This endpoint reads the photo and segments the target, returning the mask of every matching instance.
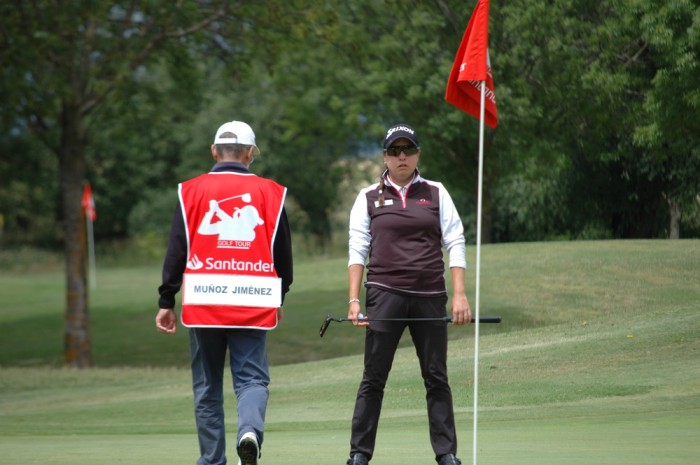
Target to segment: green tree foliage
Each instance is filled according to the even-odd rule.
[[[412,124],[420,130],[423,153],[421,169],[426,176],[444,177],[462,206],[473,205],[473,190],[476,171],[474,146],[477,137],[464,130],[465,117],[454,111],[443,99],[446,78],[464,26],[455,25],[455,14],[443,3],[359,0],[330,7],[314,6],[317,2],[308,2],[302,9],[303,19],[291,27],[281,55],[276,55],[265,90],[265,100],[279,109],[270,121],[274,149],[281,157],[275,159],[274,175],[286,183],[308,217],[309,230],[322,242],[327,241],[330,212],[337,203],[337,186],[342,171],[335,167],[339,158],[377,155],[380,151],[383,133],[387,126],[402,121]],[[354,196],[356,192],[341,192],[343,196]],[[377,165],[377,177],[382,168]]]
[[[162,31],[148,40],[143,33],[152,20],[137,15],[124,34],[129,36],[128,46],[112,44],[86,61],[87,89],[107,102],[97,113],[85,112],[90,137],[86,147],[87,168],[103,213],[96,229],[100,236],[129,234],[128,219],[136,192],[165,189],[174,181],[196,175],[211,165],[205,152],[211,130],[224,119],[241,118],[252,122],[266,151],[255,170],[283,181],[303,213],[294,224],[322,244],[330,233],[328,217],[338,199],[339,158],[378,153],[383,128],[396,121],[407,121],[419,128],[423,141],[422,173],[447,183],[472,232],[476,205],[477,121],[443,102],[445,80],[474,4],[454,1],[421,2],[360,0],[336,4],[297,0],[290,2],[259,2],[239,8],[229,21],[210,25],[216,34],[193,45],[181,23],[186,18],[203,19],[215,3],[146,5],[139,15],[158,10]],[[691,1],[614,0],[593,3],[580,0],[515,0],[491,3],[490,46],[501,119],[497,131],[487,130],[484,201],[485,238],[500,241],[584,236],[657,237],[671,233],[670,213],[675,207],[683,231],[698,232],[697,183],[698,178],[697,105],[698,7]],[[55,95],[69,84],[60,72],[24,73],[45,56],[54,56],[46,70],[68,53],[61,40],[83,41],[81,53],[115,35],[118,24],[128,24],[130,4],[92,4],[71,10],[92,18],[112,17],[107,26],[66,28],[59,32],[37,26],[46,13],[29,22],[27,6],[6,9],[3,59],[15,63],[2,81],[3,108],[45,108],[44,114],[58,114]],[[54,118],[19,118],[7,110],[5,124],[23,134],[30,129],[52,148],[59,139]],[[5,228],[40,226],[12,198],[16,195],[5,192]],[[135,64],[152,50],[160,51],[147,67]],[[117,54],[131,65],[120,68],[109,54]],[[41,208],[63,217],[59,209]],[[115,81],[102,79],[112,71]]]
[[[643,104],[644,122],[636,127],[634,133],[634,143],[645,150],[648,167],[645,171],[648,176],[659,179],[663,195],[671,215],[667,226],[672,237],[679,237],[681,225],[691,225],[691,221],[682,221],[686,217],[698,219],[698,195],[700,188],[700,98],[700,62],[700,7],[694,1],[674,1],[651,5],[639,2],[628,12],[627,22],[639,25],[641,37],[657,67]],[[700,230],[696,223],[696,231]]]
[[[503,187],[495,195],[504,215],[498,215],[496,236],[501,240],[529,240],[548,237],[661,237],[671,235],[674,205],[686,213],[684,226],[689,235],[697,234],[697,204],[692,200],[699,192],[697,122],[700,118],[697,101],[699,7],[689,0],[676,2],[625,0],[598,2],[559,0],[552,2],[525,0],[509,2],[492,17],[495,28],[495,72],[506,88],[506,98],[518,106],[512,109],[499,95],[504,122],[498,133],[498,149],[520,151],[526,164],[514,164]],[[548,184],[545,197],[537,195]],[[502,20],[503,33],[499,32],[498,20]],[[506,138],[505,145],[500,145],[502,135]]]
[[[50,247],[56,244],[59,239],[55,227],[59,213],[56,199],[58,195],[57,159],[40,144],[26,135],[0,134],[0,145],[2,152],[0,159],[0,226],[0,239],[7,244],[23,243]]]
[[[150,205],[166,210],[175,202],[174,183],[205,171],[212,164],[207,151],[213,129],[225,119],[245,119],[255,127],[263,153],[253,169],[288,186],[294,206],[294,227],[318,244],[327,243],[331,233],[330,217],[341,196],[356,195],[336,189],[345,174],[337,160],[377,155],[385,126],[401,120],[418,127],[423,143],[422,174],[447,184],[473,238],[475,221],[478,122],[443,101],[446,79],[475,2],[456,1],[356,0],[352,2],[269,1],[240,5],[225,1],[169,2],[73,2],[69,5],[39,2],[3,6],[0,92],[4,127],[11,129],[2,138],[3,159],[0,165],[1,174],[15,172],[21,152],[32,151],[25,162],[41,164],[42,176],[53,170],[64,172],[61,185],[55,180],[35,185],[23,172],[12,177],[12,188],[0,188],[0,199],[6,232],[25,228],[20,236],[52,240],[56,219],[77,218],[80,188],[86,176],[93,183],[100,219],[95,228],[101,238],[156,230],[171,213],[147,214]],[[693,0],[508,0],[491,0],[490,47],[500,115],[499,128],[485,132],[484,235],[486,242],[588,237],[652,237],[700,235],[698,127],[698,5]],[[75,155],[44,162],[48,152]],[[62,195],[71,212],[51,203]],[[84,174],[65,178],[65,171]]]

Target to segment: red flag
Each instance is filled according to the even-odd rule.
[[[94,199],[92,193],[90,183],[85,183],[82,199],[82,206],[85,212],[85,214],[93,223],[96,219],[96,212]]]
[[[454,64],[448,80],[445,96],[445,100],[460,109],[479,119],[480,115],[481,91],[481,82],[485,80],[485,124],[493,128],[497,126],[498,120],[495,90],[488,51],[488,28],[489,0],[479,0],[472,15],[455,58]]]

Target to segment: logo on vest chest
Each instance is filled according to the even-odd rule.
[[[201,235],[212,235],[217,236],[217,248],[224,248],[249,249],[256,237],[255,229],[265,223],[255,206],[251,204],[253,196],[249,193],[235,196],[220,200],[209,199],[209,208],[202,219],[197,229],[197,233]],[[235,199],[240,199],[245,205],[240,207],[234,206],[232,210],[230,206],[221,207],[223,203]]]

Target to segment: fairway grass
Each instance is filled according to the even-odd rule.
[[[643,315],[621,320],[611,317],[588,323],[564,323],[550,327],[481,337],[478,439],[478,464],[558,465],[562,463],[588,465],[695,465],[700,454],[700,332],[696,309],[677,307],[647,318]],[[195,463],[197,453],[188,369],[176,368],[111,368],[80,371],[60,368],[5,368],[0,371],[0,444],[4,465],[37,464],[69,465],[147,463],[152,464]],[[262,464],[342,464],[346,459],[354,397],[362,367],[361,356],[355,356],[274,367]],[[428,440],[423,388],[413,350],[400,348],[387,389],[373,465],[434,464]],[[468,340],[451,343],[449,359],[460,442],[460,454],[465,464],[472,462],[473,410],[473,348]],[[235,400],[229,391],[226,398],[229,432],[235,431]]]
[[[502,314],[502,325],[481,325],[479,356],[478,464],[489,465],[698,465],[700,458],[700,241],[608,241],[599,243],[509,244],[485,248],[482,281],[482,314]],[[47,362],[49,350],[32,338],[26,318],[48,332],[41,319],[49,315],[38,292],[25,297],[0,291],[5,303],[26,311],[24,316],[9,312],[6,305],[0,309],[4,354],[0,356],[0,450],[2,464],[101,465],[142,463],[152,465],[195,464],[198,454],[194,425],[190,374],[184,362],[184,330],[175,339],[160,335],[154,340],[138,326],[152,323],[154,313],[143,300],[152,298],[137,285],[122,292],[130,276],[138,282],[155,281],[145,269],[103,277],[94,319],[99,328],[99,358],[114,361],[90,370],[72,370]],[[299,265],[296,297],[289,296],[289,315],[270,343],[282,345],[298,363],[273,363],[270,402],[261,464],[340,465],[347,459],[352,411],[362,368],[362,330],[335,322],[322,340],[317,329],[332,301],[346,299],[344,283],[335,270],[344,266],[339,259]],[[428,437],[424,390],[414,350],[404,345],[398,352],[386,391],[373,465],[435,464]],[[449,367],[460,443],[458,455],[465,465],[473,463],[474,326],[450,328]],[[227,425],[231,439],[235,431],[235,400],[229,387],[226,392]],[[19,277],[0,275],[0,284],[13,286],[16,293],[31,286]],[[32,276],[32,283],[44,283],[43,298],[52,293],[53,277]],[[229,464],[238,462],[231,444]],[[162,359],[161,351],[181,352]],[[6,337],[22,346],[12,350]],[[121,322],[125,315],[139,321]],[[138,320],[138,309],[147,315]],[[293,328],[294,338],[284,337]]]

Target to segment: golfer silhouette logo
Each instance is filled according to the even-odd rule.
[[[241,208],[235,207],[230,215],[219,206],[226,201],[239,198],[246,203],[250,203],[252,199],[250,193],[240,195],[231,197],[221,200],[209,200],[209,209],[203,218],[197,232],[202,235],[218,235],[217,248],[232,248],[249,249],[256,236],[255,227],[265,224],[254,205],[246,205]]]

